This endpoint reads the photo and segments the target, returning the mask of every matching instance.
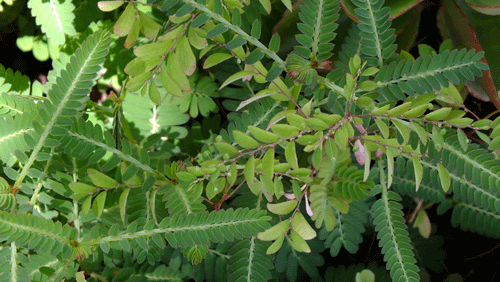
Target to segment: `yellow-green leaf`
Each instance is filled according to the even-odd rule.
[[[296,212],[294,216],[292,222],[292,227],[300,236],[301,237],[306,240],[310,240],[316,237],[316,231],[312,228],[304,217],[300,212]]]
[[[173,96],[179,97],[183,97],[183,95],[182,91],[174,80],[168,75],[167,70],[168,69],[164,68],[160,71],[160,78],[163,86],[168,93]]]
[[[108,188],[113,188],[117,186],[118,182],[110,177],[94,169],[88,169],[87,172],[93,184],[99,187]]]
[[[192,75],[196,69],[196,59],[186,36],[184,35],[183,35],[178,39],[176,48],[177,58],[179,59],[179,63],[184,74],[188,76]]]
[[[259,146],[260,144],[256,140],[242,132],[237,130],[234,130],[233,132],[233,136],[235,140],[235,142],[239,145],[244,148],[255,148]]]
[[[449,173],[445,167],[440,163],[437,163],[437,167],[440,180],[441,184],[442,187],[444,192],[448,192],[451,183],[451,179]]]
[[[290,165],[293,169],[298,169],[298,162],[296,154],[296,149],[295,142],[291,141],[290,141],[285,149],[285,158],[286,160]]]
[[[122,220],[123,223],[125,223],[126,206],[129,193],[131,188],[128,188],[124,190],[120,196],[119,200],[119,204],[120,216]]]
[[[297,232],[292,229],[290,232],[289,240],[291,247],[297,251],[302,252],[309,253],[312,251],[311,250],[307,243]]]
[[[254,126],[248,126],[248,129],[255,138],[260,141],[266,143],[274,143],[279,141],[280,137],[277,135],[273,133]]]
[[[191,91],[190,83],[186,75],[181,71],[179,71],[181,68],[179,61],[175,52],[174,53],[170,53],[168,56],[167,63],[167,67],[163,65],[162,68],[164,67],[167,69],[167,73],[172,80],[178,85],[182,92],[187,92]]]
[[[232,164],[229,169],[227,173],[227,181],[229,185],[233,185],[235,182],[238,174],[236,166],[236,163],[232,163]]]
[[[220,87],[219,89],[221,89],[233,82],[237,80],[242,79],[249,76],[251,77],[252,76],[255,74],[255,71],[241,71],[236,73],[235,73],[228,78],[224,82]]]
[[[325,130],[329,128],[329,125],[322,120],[318,118],[310,118],[305,120],[307,126],[311,129],[321,131]]]
[[[222,154],[227,154],[230,156],[234,156],[239,154],[239,151],[231,145],[225,142],[215,142],[214,145],[218,151]]]
[[[116,35],[120,37],[127,35],[130,32],[135,21],[135,8],[134,4],[130,3],[129,3],[115,24],[113,30]]]
[[[273,124],[270,129],[280,137],[283,138],[289,138],[298,135],[299,129],[296,127],[291,125],[285,124]]]
[[[82,205],[82,213],[85,215],[87,215],[90,210],[92,202],[92,195],[89,195],[84,201]]]
[[[259,0],[259,1],[262,5],[266,11],[268,15],[269,13],[270,15],[271,9],[271,1],[269,0]]]
[[[248,185],[250,185],[252,184],[254,180],[255,168],[255,160],[254,156],[251,156],[249,160],[247,162],[244,169],[244,175]]]
[[[413,227],[417,227],[421,236],[427,239],[430,237],[431,231],[431,223],[427,214],[425,210],[420,210],[417,215],[416,219],[413,225]]]
[[[388,111],[387,110],[387,115],[390,116],[397,116],[401,115],[410,109],[412,102],[406,102],[402,104]]]
[[[263,241],[271,241],[276,240],[283,236],[288,230],[291,224],[290,219],[286,219],[273,226],[266,230],[257,234],[257,238],[258,238]]]
[[[425,114],[425,119],[430,121],[443,120],[446,118],[451,111],[452,109],[448,107],[443,107],[445,108],[441,108],[426,115]]]
[[[92,206],[94,213],[98,218],[101,216],[103,211],[106,199],[107,193],[108,192],[104,191],[100,193],[99,194],[94,200]]]
[[[215,54],[211,54],[205,61],[203,67],[205,69],[209,68],[216,65],[233,57],[231,54],[223,53],[213,53]]]
[[[160,41],[152,43],[146,44],[145,44],[135,48],[133,52],[137,57],[150,56],[160,56],[164,55],[168,51],[172,44],[172,42]]]
[[[150,100],[157,105],[161,105],[161,96],[159,91],[154,81],[150,81],[149,91],[148,92]]]
[[[416,191],[418,191],[419,187],[423,177],[423,170],[422,165],[419,159],[414,155],[412,158],[413,163],[414,171],[416,186]]]
[[[131,76],[135,76],[152,70],[155,67],[161,62],[162,58],[161,56],[146,56],[142,57],[138,57],[134,59],[127,64],[124,69],[125,73],[126,73]]]
[[[296,207],[299,201],[295,200],[289,200],[291,201],[287,201],[279,203],[274,204],[268,203],[267,205],[267,209],[272,213],[279,215],[285,215],[293,211]]]
[[[139,11],[138,11],[141,24],[141,33],[145,36],[151,39],[153,39],[157,36],[159,31],[161,27],[161,25],[156,22],[143,12]]]
[[[279,238],[269,246],[266,252],[267,255],[270,255],[276,253],[281,247],[284,241],[285,237],[283,236]]]
[[[89,194],[94,192],[98,189],[96,187],[83,183],[77,182],[73,182],[75,183],[71,183],[68,185],[69,187],[74,193],[79,194]]]

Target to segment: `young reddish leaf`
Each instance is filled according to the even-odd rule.
[[[98,4],[99,9],[102,11],[107,12],[112,11],[118,8],[124,4],[126,2],[122,1],[99,1]]]

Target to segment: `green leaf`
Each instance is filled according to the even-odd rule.
[[[249,65],[251,65],[259,61],[264,57],[264,53],[259,49],[254,49],[245,59],[245,63]]]
[[[99,187],[108,188],[113,188],[117,187],[118,183],[117,181],[106,175],[94,169],[89,169],[88,168],[87,173],[91,180],[93,184]]]
[[[274,174],[274,167],[275,153],[274,148],[269,148],[264,155],[262,159],[262,169],[264,177],[268,177],[266,178],[271,180]]]
[[[231,145],[225,142],[215,142],[214,145],[218,151],[222,154],[227,154],[230,156],[235,156],[239,154],[239,151]]]
[[[375,118],[374,120],[378,127],[384,139],[388,139],[389,137],[389,128],[385,122],[380,119]]]
[[[77,182],[73,182],[75,183],[71,183],[68,185],[69,187],[74,193],[79,194],[89,194],[94,192],[98,189],[96,187],[83,183]]]
[[[286,236],[283,236],[279,238],[269,246],[266,252],[267,255],[270,255],[276,253],[281,247],[284,241],[285,237]]]
[[[242,132],[237,130],[234,130],[233,132],[233,136],[237,144],[244,148],[257,148],[260,144],[260,143],[256,141],[256,140]]]
[[[261,22],[258,20],[254,20],[253,24],[252,22],[251,32],[251,36],[255,38],[255,39],[259,39],[261,35]],[[256,50],[258,50],[257,48]]]
[[[259,1],[262,5],[266,11],[268,15],[269,13],[270,15],[271,9],[271,1],[269,0],[259,0]]]
[[[119,206],[120,216],[122,220],[122,223],[125,223],[126,207],[129,193],[131,188],[126,188],[121,194],[119,198]]]
[[[87,215],[90,210],[92,202],[92,195],[89,195],[84,201],[82,205],[82,213],[85,215]]]
[[[269,49],[275,53],[279,51],[280,45],[280,37],[278,33],[275,33],[271,38],[269,45]]]
[[[151,101],[157,105],[161,105],[161,96],[159,91],[156,85],[152,80],[150,83],[148,94]]]
[[[267,205],[267,209],[272,213],[279,215],[285,215],[291,212],[297,207],[298,201],[296,200],[289,200],[291,201],[287,201],[279,203],[274,204],[268,203]]]
[[[290,232],[289,241],[292,248],[299,252],[311,253],[311,250],[307,243],[297,232],[292,229]]]
[[[246,42],[246,41],[242,36],[238,35],[237,35],[230,41],[226,44],[226,48],[230,50],[232,50],[245,44]]]
[[[230,54],[224,53],[213,53],[215,54],[211,54],[205,61],[203,67],[205,69],[209,68],[218,64],[229,59],[233,58],[234,57]]]
[[[148,38],[153,39],[157,36],[159,31],[161,27],[161,25],[156,22],[143,12],[142,11],[138,11],[139,16],[141,25],[141,29],[140,30],[142,34]]]
[[[292,222],[292,228],[297,232],[299,236],[306,240],[310,240],[316,237],[316,231],[312,228],[304,217],[300,212],[296,212],[294,216]]]
[[[250,185],[252,184],[254,180],[255,170],[255,160],[254,156],[251,156],[249,160],[247,162],[245,166],[244,171],[245,180],[247,181],[248,185]],[[255,192],[254,194],[256,194]],[[253,190],[252,191],[253,193]]]
[[[100,193],[99,194],[96,198],[95,198],[93,203],[92,206],[93,211],[97,218],[99,218],[102,214],[104,207],[107,195],[107,193],[108,192],[104,191]]]
[[[181,68],[176,52],[172,53],[169,53],[167,61],[167,66],[169,67],[166,67],[168,76],[174,81],[183,92],[187,92],[191,91],[191,88],[190,83],[185,73],[181,71],[179,71]]]
[[[272,81],[275,79],[282,73],[283,69],[282,67],[276,64],[274,65],[273,65],[269,71],[266,76],[266,80],[268,81]]]
[[[241,71],[232,75],[228,78],[224,82],[220,87],[219,89],[221,89],[228,85],[229,84],[237,80],[242,79],[246,77],[250,77],[254,75],[256,73],[253,71]]]
[[[210,18],[207,14],[203,13],[201,14],[199,14],[191,23],[191,27],[193,28],[197,28],[206,23]]]
[[[386,112],[388,113],[385,113],[389,116],[397,116],[401,115],[407,111],[409,110],[412,105],[412,102],[406,102],[402,104]]]
[[[281,138],[289,138],[298,135],[299,129],[296,127],[291,125],[285,124],[274,124],[271,126],[271,130],[275,133]]]
[[[196,59],[194,55],[188,40],[186,36],[184,35],[183,35],[178,39],[177,44],[176,51],[177,57],[179,60],[179,64],[181,68],[181,69],[186,76],[189,76],[193,74],[196,69]]]
[[[425,119],[430,121],[443,120],[449,115],[452,109],[453,108],[445,107],[443,108],[441,108],[426,115],[425,114]]]
[[[145,72],[151,71],[154,67],[158,66],[162,59],[162,56],[158,56],[154,55],[156,56],[150,56],[138,57],[134,59],[127,64],[124,69],[125,73],[126,73],[131,76],[136,76]]]
[[[286,160],[294,170],[298,169],[298,163],[296,153],[296,149],[295,142],[291,141],[290,141],[285,149],[285,156]]]
[[[263,241],[271,241],[279,239],[279,238],[284,236],[284,235],[288,230],[291,224],[290,219],[286,219],[273,226],[266,230],[257,234],[257,238],[258,238]]]
[[[273,133],[254,126],[248,126],[248,129],[255,138],[260,141],[266,143],[274,143],[279,141],[280,137],[277,135]]]
[[[213,38],[223,33],[228,29],[224,24],[220,23],[215,26],[215,27],[208,31],[206,36],[209,38]]]
[[[227,180],[228,184],[232,186],[235,182],[238,174],[236,166],[236,163],[232,163],[232,164],[229,169],[227,175]]]
[[[467,151],[469,140],[465,134],[461,129],[457,129],[457,134],[459,142],[459,143],[461,147],[464,152]]]
[[[422,165],[419,159],[414,155],[412,158],[413,165],[414,169],[415,180],[416,186],[416,191],[418,191],[420,184],[423,178],[423,170]]]
[[[449,188],[450,188],[451,180],[449,173],[445,167],[440,163],[437,163],[437,168],[441,184],[442,187],[444,192],[448,192]]]

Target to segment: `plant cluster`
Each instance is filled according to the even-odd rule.
[[[381,0],[349,0],[356,22],[349,22],[348,36],[339,48],[335,46],[342,1],[304,0],[292,5],[291,1],[180,0],[102,1],[95,3],[100,12],[88,27],[74,24],[82,12],[70,1],[29,1],[28,5],[48,44],[59,46],[47,84],[33,83],[24,75],[0,68],[0,159],[4,167],[0,183],[0,237],[2,241],[0,273],[5,281],[172,281],[259,281],[298,280],[299,267],[316,280],[327,253],[335,258],[343,248],[355,255],[367,228],[375,229],[389,274],[356,267],[356,281],[420,281],[419,263],[403,212],[402,196],[420,199],[413,223],[424,237],[430,237],[430,221],[422,202],[436,205],[439,214],[451,210],[453,225],[494,238],[500,237],[500,119],[481,119],[464,105],[463,86],[488,70],[481,51],[453,48],[447,40],[436,50],[423,46],[417,58],[397,46],[389,7]],[[282,43],[288,39],[269,33],[265,15],[281,4],[299,17],[292,51],[282,55]],[[88,100],[91,89],[113,87],[104,103]]]

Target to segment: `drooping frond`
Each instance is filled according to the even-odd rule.
[[[357,201],[349,204],[349,212],[346,214],[336,212],[337,218],[337,224],[334,230],[330,232],[325,228],[322,229],[319,234],[320,239],[325,240],[325,247],[329,248],[332,257],[336,257],[343,246],[349,253],[354,254],[358,251],[359,245],[363,239],[362,235],[365,230],[365,225],[368,219],[367,216],[369,212],[369,207],[364,201]]]
[[[402,200],[399,195],[391,191],[387,191],[386,187],[377,186],[375,189],[381,190],[383,196],[373,204],[372,209],[375,228],[378,232],[379,246],[382,247],[382,252],[384,255],[384,259],[387,263],[387,268],[390,269],[391,275],[393,281],[410,281],[415,282],[419,281],[419,269],[416,264],[416,262],[408,234],[402,210],[402,205],[396,201]]]
[[[375,76],[375,81],[381,84],[380,90],[385,99],[390,100],[405,100],[405,93],[412,96],[415,93],[422,94],[425,92],[431,92],[438,91],[443,87],[447,88],[450,80],[454,85],[469,80],[473,80],[475,76],[481,76],[483,71],[489,67],[480,61],[483,56],[483,52],[477,53],[473,50],[460,49],[462,50],[446,51],[439,55],[420,57],[415,60],[402,60],[398,62],[394,62],[381,68],[379,73]]]
[[[48,39],[55,43],[64,44],[66,35],[72,36],[76,35],[76,31],[74,27],[73,21],[75,17],[73,11],[75,7],[70,0],[61,1],[55,0],[50,0],[46,1],[40,0],[30,0],[27,5],[31,10],[32,16],[36,18],[36,23],[41,26],[42,31],[46,34]]]
[[[271,278],[271,273],[268,271],[274,268],[274,266],[269,255],[266,255],[267,246],[265,246],[265,242],[259,240],[255,237],[251,237],[251,238],[243,240],[234,245],[229,251],[230,258],[228,268],[228,277],[230,281],[269,281]]]
[[[338,25],[336,22],[339,16],[340,5],[339,5],[340,1],[308,0],[301,3],[299,17],[302,23],[298,23],[298,29],[303,33],[296,36],[297,41],[303,46],[296,46],[295,51],[304,58],[309,59],[313,62],[321,62],[329,59],[332,55],[331,51],[335,45],[331,42],[335,37],[337,33],[333,32],[337,29]]]
[[[451,222],[454,227],[459,226],[462,230],[468,231],[475,232],[479,234],[494,238],[500,238],[500,212],[492,212],[489,210],[474,205],[468,204],[464,202],[456,205],[453,209],[452,217]]]
[[[31,249],[35,249],[41,253],[50,253],[53,257],[61,253],[66,259],[71,255],[73,242],[76,238],[76,229],[67,225],[62,225],[61,223],[30,215],[9,213],[0,210],[0,237],[2,241],[15,242],[18,246],[22,246]]]
[[[397,47],[394,43],[396,38],[395,36],[394,29],[390,28],[391,22],[389,19],[390,7],[382,7],[384,3],[384,0],[351,0],[358,8],[355,9],[356,16],[359,21],[358,26],[361,32],[360,33],[362,47],[361,52],[368,57],[364,59],[372,66],[381,67],[384,65],[384,61],[387,59],[396,51]]]

